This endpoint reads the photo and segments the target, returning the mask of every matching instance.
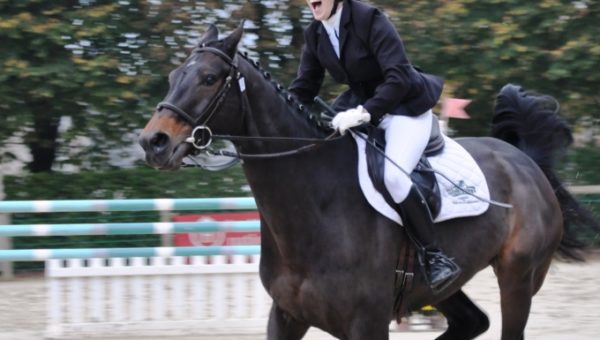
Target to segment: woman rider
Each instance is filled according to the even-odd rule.
[[[289,91],[302,102],[310,103],[320,90],[326,69],[337,82],[349,85],[349,89],[336,99],[334,107],[338,113],[332,121],[333,128],[343,134],[349,129],[365,123],[371,123],[385,130],[386,145],[385,154],[407,173],[412,172],[422,155],[430,136],[432,121],[432,108],[437,102],[441,94],[443,82],[440,78],[420,72],[411,65],[406,55],[402,40],[391,23],[382,12],[375,8],[355,0],[306,0],[315,19],[304,31],[305,42],[296,79],[290,84]],[[396,208],[411,238],[419,249],[419,259],[424,268],[431,287],[434,291],[439,291],[451,283],[460,274],[460,268],[436,246],[431,214],[422,196],[408,176],[390,162],[386,162],[384,169],[384,182],[396,204]]]

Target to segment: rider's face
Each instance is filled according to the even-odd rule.
[[[306,0],[307,3],[311,10],[313,15],[316,20],[321,21],[328,19],[328,18],[332,12],[332,9],[334,4],[334,0]]]

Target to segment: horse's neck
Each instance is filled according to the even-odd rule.
[[[282,94],[278,92],[273,84],[270,80],[266,80],[257,69],[247,63],[243,63],[243,68],[242,72],[246,75],[247,89],[246,95],[248,99],[249,109],[245,118],[246,133],[250,136],[255,137],[306,137],[313,138],[318,137],[318,133],[308,120],[304,113],[299,113],[293,103],[289,103]],[[267,153],[275,150],[288,149],[302,145],[299,143],[286,143],[270,141],[268,142],[256,143],[253,148],[255,152],[260,152]]]
[[[358,190],[355,178],[343,189],[336,188],[340,181],[344,182],[346,178],[353,176],[356,158],[350,138],[345,140],[322,144],[313,149],[295,155],[269,159],[249,159],[244,161],[243,168],[261,213],[271,232],[275,237],[280,247],[292,246],[299,237],[304,237],[313,233],[318,234],[321,225],[308,223],[303,217],[309,212],[317,210],[333,201],[340,192]],[[266,80],[251,65],[245,64],[243,71],[247,78],[247,96],[250,107],[245,124],[247,134],[254,137],[288,137],[323,138],[324,133],[319,131],[307,118],[305,114],[299,112],[278,93],[273,84]],[[243,144],[240,151],[250,153],[264,153],[279,152],[296,149],[307,144],[306,142],[278,142],[269,141]]]

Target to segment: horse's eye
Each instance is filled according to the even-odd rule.
[[[205,77],[204,82],[206,85],[210,86],[215,84],[217,80],[217,77],[214,75],[210,74]]]

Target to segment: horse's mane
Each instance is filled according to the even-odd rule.
[[[238,55],[245,60],[257,70],[263,77],[265,81],[270,82],[278,94],[287,104],[290,109],[291,113],[296,113],[302,116],[309,127],[313,129],[316,134],[323,137],[329,129],[326,125],[320,118],[318,112],[311,111],[307,106],[303,104],[294,96],[290,93],[277,81],[273,80],[270,72],[262,68],[260,62],[254,60],[249,57],[247,52],[238,52]]]
[[[245,61],[250,65],[261,75],[264,80],[272,85],[278,95],[286,102],[291,113],[296,113],[302,116],[301,122],[302,121],[306,122],[307,127],[318,136],[325,136],[330,129],[325,122],[320,119],[320,112],[316,112],[312,110],[306,105],[300,102],[297,98],[287,91],[285,87],[278,82],[272,79],[272,76],[270,72],[262,67],[260,62],[249,57],[248,51],[236,51],[239,58]],[[222,49],[224,45],[224,41],[220,39],[203,43],[206,46]]]

